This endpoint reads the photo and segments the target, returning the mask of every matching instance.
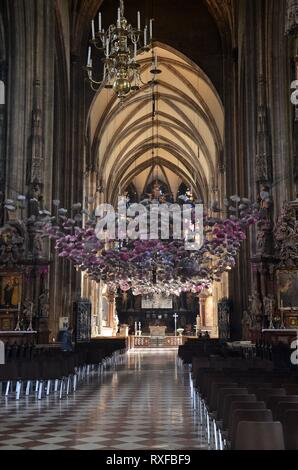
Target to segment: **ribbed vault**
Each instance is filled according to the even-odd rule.
[[[150,53],[139,56],[144,84],[140,90],[130,96],[122,103],[116,98],[113,91],[105,88],[100,89],[94,99],[89,113],[88,128],[93,165],[102,181],[105,192],[105,199],[110,202],[114,202],[117,195],[133,182],[140,197],[153,174],[167,183],[174,195],[182,182],[193,188],[194,194],[206,202],[210,201],[210,192],[219,186],[218,175],[218,160],[223,147],[224,113],[221,101],[212,83],[200,68],[176,51],[164,45],[156,43],[155,47],[159,60],[159,68],[162,72],[158,77],[158,83],[154,88],[156,107],[156,117],[152,125],[152,88],[147,85],[151,78],[152,58]]]

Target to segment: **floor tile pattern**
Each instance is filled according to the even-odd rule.
[[[13,397],[7,399],[0,397],[0,450],[20,450],[24,449],[41,450],[57,450],[61,449],[84,450],[129,450],[148,449],[177,450],[208,449],[196,416],[192,409],[189,371],[179,369],[176,364],[177,351],[140,351],[128,353],[124,364],[106,373],[102,378],[95,376],[90,378],[88,383],[82,383],[75,394],[61,400],[57,396],[52,395],[39,401],[33,396],[16,402]]]

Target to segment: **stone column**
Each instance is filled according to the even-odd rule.
[[[205,296],[200,296],[199,300],[200,304],[200,313],[201,325],[201,329],[204,329],[206,326],[206,303],[207,297]]]
[[[113,329],[113,337],[115,334],[116,327],[115,320],[115,296],[114,292],[108,292],[108,300],[109,304],[108,317],[108,326]]]
[[[1,203],[4,198],[6,161],[5,142],[6,144],[6,123],[5,100],[5,86],[3,81],[1,81],[1,74],[0,77],[0,226],[2,226],[4,222],[4,212],[1,207]]]

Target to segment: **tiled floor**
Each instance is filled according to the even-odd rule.
[[[139,351],[127,354],[126,363],[115,370],[106,373],[103,378],[93,377],[88,384],[82,384],[76,393],[62,400],[54,396],[38,401],[33,397],[16,402],[14,398],[7,400],[1,397],[0,418],[0,450],[9,449],[13,450],[30,449],[46,450],[65,449],[90,450],[103,449],[124,450],[153,449],[176,450],[206,449],[206,443],[202,436],[200,427],[191,405],[189,375],[187,370],[183,371],[176,366],[176,351]]]

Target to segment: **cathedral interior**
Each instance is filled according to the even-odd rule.
[[[298,450],[298,0],[186,0],[183,5],[177,0],[0,0],[0,450],[172,450]],[[198,226],[200,217],[202,233],[190,240],[202,243],[196,248],[186,244]],[[77,422],[77,406],[82,398],[80,426]],[[58,404],[66,417],[61,423]],[[150,238],[141,231],[150,227]]]

